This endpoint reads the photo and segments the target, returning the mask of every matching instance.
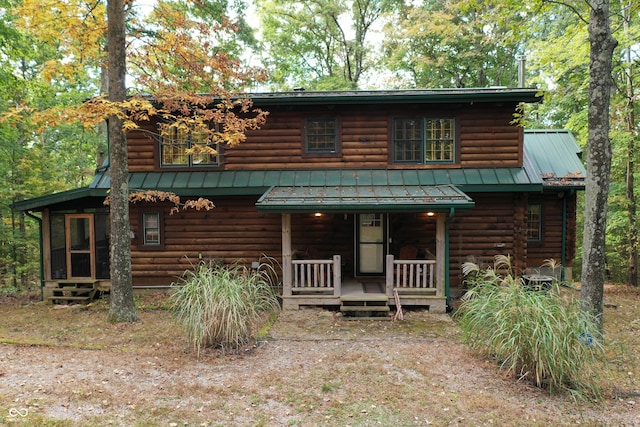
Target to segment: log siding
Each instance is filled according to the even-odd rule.
[[[358,106],[272,107],[263,129],[247,132],[247,140],[236,147],[220,149],[221,170],[328,169],[354,168],[379,169],[521,167],[523,160],[523,128],[513,124],[516,103],[494,104],[470,104],[391,106]],[[262,252],[280,257],[280,220],[278,215],[265,216],[256,212],[252,197],[239,201],[226,200],[203,219],[200,213],[180,213],[173,217],[165,215],[166,253],[150,256],[145,248],[134,244],[134,277],[139,281],[164,274],[164,282],[185,269],[184,255],[231,259],[257,259]],[[544,198],[544,244],[532,244],[525,238],[527,195],[514,193],[470,194],[477,206],[470,212],[456,214],[450,225],[450,277],[452,288],[462,284],[460,265],[469,259],[490,264],[496,254],[510,254],[518,271],[538,265],[550,256],[562,260],[562,201],[555,192]],[[456,125],[456,162],[452,164],[393,164],[392,159],[392,122],[395,117],[446,117],[454,117]],[[353,215],[334,214],[318,218],[308,215],[292,215],[292,253],[311,259],[327,259],[340,254],[345,275],[353,274]],[[390,216],[390,235],[394,236],[388,250],[397,257],[403,244],[413,244],[428,256],[435,252],[435,221],[424,221],[419,213]],[[160,171],[159,143],[152,123],[147,123],[140,129],[129,133],[130,171]],[[338,121],[338,152],[329,156],[306,153],[304,127],[306,118],[333,117]],[[575,253],[575,194],[567,198],[567,241],[565,259],[572,260]],[[146,262],[167,264],[167,273],[147,271]]]
[[[449,106],[415,105],[408,107],[353,108],[342,106],[331,108],[300,109],[276,108],[271,109],[266,123],[261,129],[247,132],[247,139],[235,148],[220,148],[220,166],[210,168],[214,170],[252,170],[326,168],[417,168],[522,166],[522,128],[512,124],[515,105],[474,104]],[[396,117],[414,117],[429,118],[450,117],[456,120],[456,141],[455,164],[393,164],[392,159],[392,120]],[[152,123],[144,123],[140,129],[129,132],[128,140],[129,156],[129,168],[130,172],[160,171],[159,140],[156,129]],[[339,121],[338,136],[339,153],[330,155],[316,155],[305,152],[304,120],[314,117],[334,117]]]
[[[185,210],[170,215],[170,206],[163,206],[161,242],[164,248],[156,250],[141,245],[140,213],[146,210],[157,211],[157,206],[148,204],[133,204],[131,210],[131,226],[135,236],[132,240],[132,271],[134,286],[168,286],[201,259],[224,263],[244,262],[248,265],[266,255],[279,259],[281,254],[280,235],[280,214],[260,214],[255,207],[255,197],[235,197],[215,200],[216,208],[208,212],[191,210]]]

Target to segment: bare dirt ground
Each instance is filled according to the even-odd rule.
[[[502,375],[494,362],[477,357],[460,342],[458,328],[448,315],[435,315],[420,311],[405,311],[405,321],[349,321],[332,312],[314,308],[281,313],[265,338],[236,356],[212,351],[197,358],[185,345],[185,340],[164,304],[163,296],[142,296],[138,302],[141,321],[134,324],[107,324],[108,306],[104,300],[85,307],[58,308],[44,303],[7,298],[0,300],[0,425],[97,426],[437,426],[445,425],[478,426],[488,425],[519,426],[576,425],[599,426],[640,426],[640,291],[618,287],[607,293],[608,363],[602,379],[608,394],[605,403],[576,401],[565,395],[554,395]]]

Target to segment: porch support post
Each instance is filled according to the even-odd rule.
[[[436,232],[436,296],[445,296],[445,278],[446,270],[445,272],[446,260],[445,236],[446,230],[446,213],[437,213]]]
[[[283,297],[292,297],[292,261],[291,238],[291,213],[282,213],[282,251],[283,273]]]
[[[51,218],[49,209],[44,209],[42,215],[42,236],[43,240],[42,243],[42,252],[44,256],[43,263],[44,261],[43,267],[44,281],[52,280],[51,273],[51,236],[50,232],[51,226]]]
[[[388,297],[393,297],[394,268],[394,257],[391,253],[386,256],[386,283],[385,292]]]
[[[341,255],[333,255],[333,280],[334,296],[341,296]]]

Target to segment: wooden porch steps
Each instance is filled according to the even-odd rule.
[[[390,310],[388,303],[388,299],[385,295],[384,298],[380,297],[374,298],[366,298],[354,299],[358,297],[349,297],[345,299],[341,299],[341,303],[340,310],[346,318],[359,319],[389,320],[388,314]]]
[[[55,303],[87,303],[94,299],[97,290],[95,287],[96,281],[89,280],[85,281],[81,280],[77,281],[63,281],[58,281],[58,286],[51,289],[52,294],[46,299]]]

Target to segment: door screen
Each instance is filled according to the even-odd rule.
[[[360,214],[358,218],[357,243],[358,263],[356,271],[360,274],[384,274],[384,261],[386,244],[385,233],[386,229],[385,224],[385,218],[384,214]]]
[[[70,272],[69,278],[92,278],[94,269],[93,264],[93,215],[69,215],[66,217],[67,241],[67,271]]]

